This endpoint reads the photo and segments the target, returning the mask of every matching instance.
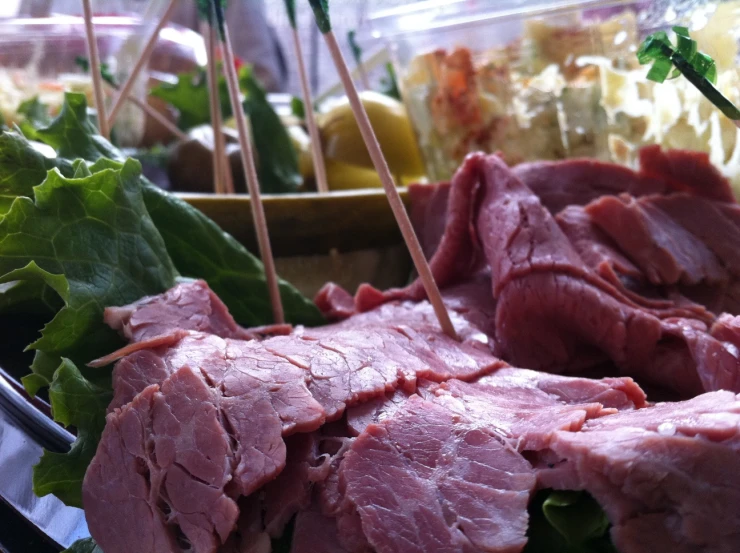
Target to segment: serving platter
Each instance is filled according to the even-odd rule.
[[[296,194],[266,195],[262,197],[278,275],[289,281],[308,297],[312,297],[325,282],[334,282],[349,290],[354,290],[362,283],[367,282],[380,289],[405,285],[411,270],[411,262],[384,192],[380,188],[334,191],[324,194],[309,192]],[[204,213],[255,254],[258,250],[249,196],[181,193],[177,195]],[[409,205],[408,189],[403,188],[398,190],[405,205]]]

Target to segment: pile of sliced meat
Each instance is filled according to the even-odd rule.
[[[589,160],[531,164],[510,170],[496,156],[470,155],[449,185],[415,189],[414,220],[461,341],[444,336],[419,284],[383,292],[364,285],[354,297],[335,285],[326,285],[315,301],[334,323],[318,328],[275,326],[249,330],[241,328],[203,281],[186,282],[159,296],[107,311],[106,319],[130,344],[95,364],[113,363],[114,394],[102,439],[84,480],[83,500],[90,531],[105,553],[264,553],[291,525],[293,553],[520,552],[528,545],[528,506],[539,489],[585,490],[601,505],[611,522],[611,539],[620,553],[677,552],[735,552],[740,550],[740,386],[740,293],[740,212],[725,181],[700,154],[643,150],[639,172]],[[660,397],[681,400],[651,404],[638,382]]]

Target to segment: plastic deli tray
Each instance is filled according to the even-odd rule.
[[[681,77],[658,85],[646,79],[648,67],[638,65],[635,52],[647,34],[679,25],[688,27],[700,50],[717,60],[719,88],[736,103],[740,100],[740,75],[737,68],[740,27],[740,1],[712,2],[697,0],[501,0],[493,3],[474,0],[426,0],[371,15],[372,36],[389,47],[397,72],[401,91],[411,117],[431,180],[447,180],[469,151],[500,152],[510,165],[529,160],[589,157],[634,165],[640,145],[653,144],[704,151],[736,185],[740,185],[740,142],[738,130]]]

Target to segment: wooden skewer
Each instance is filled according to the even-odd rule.
[[[238,130],[242,162],[244,167],[252,212],[262,261],[264,265],[267,285],[272,306],[274,323],[280,324],[284,323],[284,315],[274,261],[270,243],[266,220],[259,187],[259,183],[253,153],[247,119],[241,104],[238,81],[235,66],[235,61],[227,25],[221,20],[222,30],[222,45],[224,57],[224,68],[230,99]]]
[[[100,60],[93,22],[91,0],[82,0],[88,53],[92,75],[93,91],[97,115],[100,134],[106,139],[110,139],[110,128],[106,117],[105,100],[102,81]]]
[[[300,38],[297,28],[293,26],[292,30],[295,50],[302,90],[305,110],[305,118],[311,141],[314,170],[316,178],[317,188],[320,193],[325,193],[329,191],[325,163],[322,150],[321,138],[315,118],[313,108],[313,104],[306,70],[300,42]]]
[[[229,159],[226,146],[226,138],[229,134],[229,130],[224,126],[222,116],[220,101],[218,107],[216,114],[216,119],[221,130],[217,134],[214,130],[215,145],[216,143],[222,153],[221,158],[222,162],[223,188],[226,194],[235,194],[235,188]]]
[[[218,87],[218,67],[216,62],[217,58],[217,41],[215,33],[209,28],[210,33],[209,38],[212,43],[212,54],[209,53],[209,58],[214,60],[213,67],[213,85],[208,85],[213,87],[209,93],[215,95],[216,102],[213,106],[215,110],[214,144],[220,152],[219,157],[221,160],[221,171],[223,182],[223,191],[228,194],[234,194],[235,190],[231,168],[226,147],[226,137],[229,133],[223,122],[220,98],[220,91]]]
[[[218,88],[218,81],[215,52],[215,37],[207,21],[201,21],[200,28],[201,34],[205,40],[207,47],[207,63],[206,70],[207,82],[209,93],[209,102],[211,123],[213,131],[213,173],[214,193],[225,193],[224,187],[225,183],[224,168],[225,151],[220,147],[225,143],[218,138],[221,133],[220,100]]]
[[[144,66],[148,61],[156,45],[161,30],[167,22],[177,4],[177,0],[171,0],[167,8],[149,37],[141,54],[137,60],[131,72],[124,83],[120,86],[120,93],[114,102],[107,120],[109,128],[112,127],[119,112],[124,102],[128,97],[135,82]]]
[[[390,205],[408,248],[417,271],[443,331],[450,337],[457,340],[457,335],[431,271],[394,182],[390,171],[368,117],[352,79],[350,72],[333,31],[323,33],[327,45],[343,84],[366,146],[383,185]]]

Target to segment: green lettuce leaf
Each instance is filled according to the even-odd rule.
[[[240,70],[240,85],[245,93],[243,107],[250,120],[253,136],[259,138],[254,141],[258,166],[258,173],[261,190],[266,193],[287,193],[297,191],[302,182],[298,164],[298,156],[287,131],[267,98],[266,92],[249,67],[245,66]]]
[[[37,129],[44,127],[50,124],[52,120],[48,106],[39,100],[38,95],[21,103],[17,109],[17,113],[23,116],[23,120],[19,125],[24,135],[31,139],[35,139]]]
[[[236,320],[244,326],[255,326],[273,320],[263,265],[238,242],[202,213],[177,197],[167,193],[150,183],[144,185],[144,198],[148,211],[164,240],[168,251],[180,273],[185,276],[204,279],[226,304]],[[279,284],[286,319],[292,323],[310,326],[322,324],[324,320],[314,303],[303,296],[290,284],[280,278]]]
[[[165,101],[179,112],[178,125],[181,129],[186,131],[192,128],[203,124],[210,123],[210,107],[206,73],[203,68],[196,71],[178,74],[176,83],[163,83],[151,88],[150,94]],[[219,82],[220,103],[223,116],[227,119],[231,114],[231,108],[225,81],[221,78]]]
[[[612,543],[608,532],[610,525],[602,508],[588,493],[577,491],[560,491],[544,490],[535,496],[529,507],[530,522],[527,534],[528,542],[523,553],[618,553]]]
[[[56,367],[63,356],[85,363],[121,344],[117,334],[100,323],[105,306],[127,304],[145,295],[161,292],[174,284],[177,273],[168,255],[163,241],[146,210],[141,193],[139,163],[130,159],[117,170],[93,166],[89,169],[82,163],[77,164],[77,171],[88,175],[76,178],[66,178],[56,169],[51,170],[42,184],[34,188],[34,199],[18,195],[0,225],[0,282],[23,281],[40,282],[53,289],[66,304],[44,328],[39,339],[29,346],[56,360],[32,365],[32,372],[51,383],[50,366]]]
[[[81,158],[90,161],[96,160],[100,157],[106,157],[114,159],[120,156],[120,152],[101,136],[97,134],[97,128],[93,120],[88,117],[88,109],[86,97],[82,94],[76,93],[66,93],[63,105],[59,114],[48,127],[36,130],[36,138],[54,148],[58,157],[69,159]]]
[[[72,176],[73,170],[71,164],[65,160],[53,159],[48,158],[34,148],[32,144],[20,134],[13,132],[5,131],[0,134],[0,193],[5,199],[2,205],[6,205],[7,209],[0,211],[0,215],[6,213],[16,196],[24,196],[31,197],[33,193],[33,187],[41,183],[46,177],[49,170],[57,168],[66,176]]]
[[[82,507],[81,489],[85,472],[94,455],[105,424],[105,415],[106,409],[112,398],[112,392],[109,385],[105,387],[96,385],[87,380],[70,360],[64,359],[54,374],[49,393],[52,410],[55,419],[66,426],[77,428],[77,437],[69,452],[63,454],[45,451],[34,469],[33,485],[35,494],[42,496],[52,493],[69,506]]]
[[[163,191],[145,179],[140,178],[146,208],[165,243],[167,251],[179,273],[188,277],[205,279],[227,305],[238,323],[247,326],[262,325],[272,321],[272,313],[267,294],[263,264],[238,242],[202,213],[177,197]],[[314,304],[303,296],[290,284],[281,280],[280,284],[286,320],[294,324],[316,325],[325,322]],[[124,161],[122,153],[95,134],[78,137],[72,156],[98,162],[98,167],[120,168],[122,164],[109,161]],[[86,109],[73,109],[66,109],[66,117],[73,113],[82,119],[79,123],[67,125],[96,131],[94,125],[90,125]],[[60,161],[45,160],[40,154],[32,159],[38,170],[33,174],[37,177],[46,166],[60,165]],[[52,146],[63,140],[48,130],[40,135],[40,139]],[[27,154],[21,146],[16,144],[18,152],[14,158],[14,166],[22,165],[16,159]],[[70,164],[62,164],[62,170],[69,174],[74,170]],[[250,81],[242,70],[242,83],[245,89]],[[76,96],[84,103],[84,95],[69,93],[66,97]],[[0,163],[0,183],[3,176],[3,167]],[[56,125],[56,132],[60,133],[61,125]],[[286,132],[286,138],[292,151],[292,146]],[[0,143],[0,162],[2,157],[2,143]],[[254,95],[259,95],[259,90],[253,89]],[[96,146],[104,142],[102,150]],[[107,152],[106,158],[102,158],[103,151]]]
[[[92,538],[84,538],[76,541],[67,549],[62,553],[103,553],[102,549],[96,544]]]

